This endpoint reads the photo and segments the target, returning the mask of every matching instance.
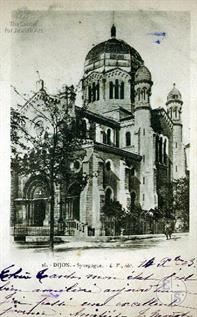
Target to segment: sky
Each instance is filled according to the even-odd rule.
[[[88,11],[67,11],[50,9],[39,11],[22,10],[13,12],[11,20],[7,26],[7,31],[18,28],[18,32],[11,31],[11,84],[22,94],[31,95],[36,89],[36,82],[38,78],[38,71],[49,93],[56,93],[64,84],[76,86],[83,75],[84,61],[89,50],[95,45],[110,38],[110,31],[113,21],[116,26],[116,37],[125,41],[138,51],[152,75],[153,83],[151,101],[152,108],[165,106],[167,95],[172,88],[174,82],[181,93],[184,104],[182,117],[184,128],[183,133],[184,143],[189,143],[189,115],[190,93],[190,12],[166,11]],[[166,36],[155,36],[154,32],[164,32]],[[78,97],[77,103],[81,103]],[[33,28],[34,32],[29,29]]]

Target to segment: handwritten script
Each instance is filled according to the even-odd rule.
[[[20,267],[15,263],[11,263],[0,269],[0,316],[30,316],[97,317],[168,317],[190,317],[195,316],[196,312],[197,293],[196,286],[197,277],[196,274],[195,258],[190,258],[186,259],[179,255],[175,257],[156,258],[154,257],[147,258],[137,264],[129,263],[122,264],[118,262],[106,265],[91,263],[77,263],[61,262],[43,263],[39,270],[28,270],[24,267]]]

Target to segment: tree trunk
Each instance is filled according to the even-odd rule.
[[[53,140],[53,146],[51,154],[50,169],[50,190],[51,194],[50,213],[50,246],[52,252],[54,248],[54,209],[55,199],[54,180],[54,171],[55,155],[55,151],[57,143],[57,133],[56,129],[54,129]]]
[[[53,179],[51,176],[50,185],[51,196],[50,207],[50,247],[53,252],[54,246],[54,184]]]

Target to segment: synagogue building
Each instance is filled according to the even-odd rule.
[[[55,202],[55,231],[56,235],[100,236],[105,235],[116,235],[115,230],[103,213],[103,206],[117,200],[125,211],[132,204],[140,207],[143,215],[158,208],[163,201],[172,181],[185,176],[185,165],[184,148],[182,138],[182,121],[181,117],[183,101],[181,94],[174,83],[166,98],[166,103],[163,108],[157,108],[151,104],[151,94],[154,87],[154,79],[140,54],[126,42],[116,38],[116,28],[113,24],[111,31],[111,38],[94,46],[86,55],[82,82],[82,101],[85,107],[80,127],[86,141],[84,148],[86,153],[83,159],[77,159],[70,165],[74,175],[68,181],[67,186],[60,189],[56,185]],[[27,241],[36,240],[36,236],[48,236],[50,221],[50,194],[47,180],[38,175],[21,177],[15,173],[12,186],[12,202],[11,224],[16,239],[22,237]],[[24,105],[24,111],[31,112],[32,120],[41,129],[45,127],[44,117],[38,115],[34,117],[34,109],[39,100],[40,93],[44,91],[43,81],[40,79],[38,90],[31,99],[31,103]],[[121,234],[132,234],[132,229],[128,230],[128,223]],[[80,113],[80,107],[74,104],[73,115]],[[64,225],[58,234],[60,219]],[[142,234],[148,230],[146,226],[140,230]],[[85,177],[86,181],[82,186],[79,181]]]

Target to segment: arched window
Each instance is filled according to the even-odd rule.
[[[175,114],[175,118],[177,118],[177,106],[174,110]]]
[[[126,132],[126,146],[130,146],[131,144],[131,136],[130,132]]]
[[[46,192],[45,189],[41,186],[37,186],[39,187],[36,187],[33,193],[33,197],[34,199],[37,198],[37,199],[40,198],[44,198],[48,196],[46,196]]]
[[[121,82],[120,89],[120,99],[124,99],[124,82]]]
[[[108,129],[107,132],[107,144],[109,144],[110,146],[111,142],[111,129]]]
[[[166,139],[164,142],[164,162],[166,165],[167,159],[166,146]]]
[[[112,99],[113,99],[113,90],[114,86],[112,81],[110,81],[109,84],[109,98]]]
[[[32,177],[27,183],[24,190],[25,194],[25,195],[30,201],[29,207],[26,210],[27,221],[28,225],[35,226],[39,226],[39,227],[43,226],[44,221],[46,214],[48,211],[48,206],[47,202],[49,195],[49,189],[47,183],[43,182],[38,176],[38,178]]]
[[[88,101],[90,104],[91,100],[91,86],[88,86]]]
[[[115,81],[115,99],[119,99],[119,82],[117,78]]]
[[[66,215],[65,215],[67,219],[80,220],[80,188],[79,183],[76,182],[70,186],[68,191],[65,203],[65,211]]]
[[[162,136],[159,140],[159,162],[163,163],[161,162],[163,161],[162,154],[162,145],[163,141]]]
[[[99,81],[96,86],[96,100],[99,100],[100,98],[100,88]]]
[[[132,168],[130,171],[130,175],[133,176],[135,176],[135,168]]]
[[[102,131],[103,137],[103,143],[106,144],[107,142],[106,143],[107,140],[105,131]]]
[[[96,99],[96,86],[94,82],[93,85],[92,91],[93,95],[93,103]]]
[[[82,138],[86,138],[87,134],[87,125],[85,120],[82,120],[81,125],[81,133],[80,133]]]
[[[140,88],[138,88],[137,91],[138,101],[140,101]]]
[[[93,122],[90,123],[89,132],[89,138],[93,140],[95,140],[96,134],[96,124]]]
[[[156,138],[155,151],[155,159],[158,163],[159,157],[159,138],[157,134]]]
[[[146,88],[144,86],[143,91],[143,98],[145,101],[146,97]]]
[[[105,203],[107,204],[111,202],[112,200],[112,190],[109,188],[108,187],[105,193]]]

